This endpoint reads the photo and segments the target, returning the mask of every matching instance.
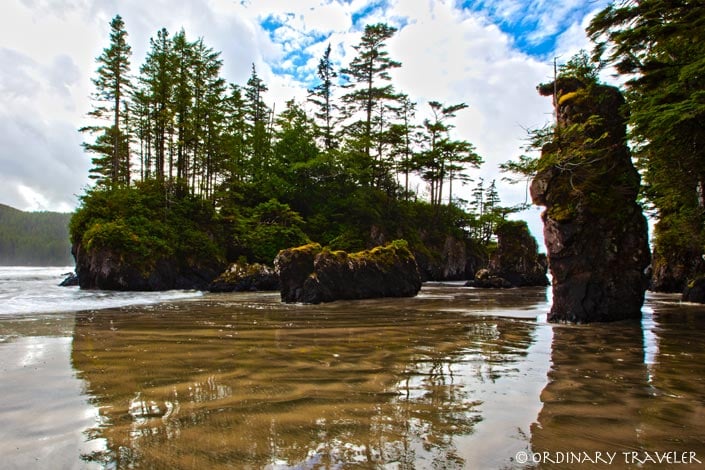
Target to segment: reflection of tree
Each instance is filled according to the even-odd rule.
[[[621,452],[664,451],[695,451],[705,457],[705,433],[702,427],[702,418],[705,414],[705,351],[702,347],[702,332],[705,328],[703,313],[685,312],[682,307],[655,304],[653,340],[658,342],[658,351],[649,351],[654,364],[645,364],[644,347],[655,349],[653,344],[645,344],[640,324],[631,322],[605,325],[573,326],[555,326],[553,330],[552,368],[549,374],[549,382],[542,394],[543,407],[536,425],[532,427],[531,443],[534,452],[557,451],[618,452],[621,466],[625,464]]]
[[[395,462],[402,468],[416,468],[419,462],[444,462],[445,468],[464,467],[453,437],[470,434],[481,416],[471,385],[512,371],[530,343],[533,326],[530,322],[491,320],[454,313],[399,310],[399,300],[300,308],[264,302],[223,306],[195,302],[172,305],[169,309],[78,314],[71,357],[78,376],[85,380],[94,405],[99,408],[102,422],[90,435],[106,440],[106,452],[85,457],[119,468],[144,466],[177,468],[241,466],[287,468],[290,464],[305,468],[326,468],[358,464],[365,466]]]

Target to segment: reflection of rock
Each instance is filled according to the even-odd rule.
[[[610,452],[639,448],[641,439],[639,435],[643,425],[641,414],[649,398],[647,392],[647,372],[643,362],[642,334],[638,322],[618,326],[594,325],[589,328],[571,326],[554,327],[551,354],[552,367],[548,374],[548,383],[541,394],[543,405],[536,424],[532,427],[531,438],[532,452],[580,450],[594,455],[595,451]]]
[[[398,240],[386,245],[362,252],[351,254],[341,251],[320,250],[315,244],[281,251],[275,260],[275,266],[279,273],[282,286],[281,295],[284,302],[321,303],[344,299],[358,299],[388,297],[404,297],[416,295],[421,287],[421,281],[416,262],[405,241]]]
[[[474,287],[493,288],[536,286],[545,286],[549,285],[546,274],[547,270],[546,256],[538,253],[538,246],[535,239],[531,235],[525,221],[506,221],[497,228],[496,233],[498,240],[497,250],[491,256],[488,269],[479,270],[476,274],[474,281],[470,281],[465,285]]]
[[[270,291],[279,290],[279,278],[272,268],[258,263],[250,264],[233,263],[219,276],[211,283],[208,289],[211,292],[229,292],[252,291]]]
[[[633,166],[626,142],[626,121],[620,110],[624,107],[624,100],[617,88],[599,85],[586,86],[577,79],[559,79],[556,84],[558,108],[557,131],[553,141],[544,146],[538,172],[531,185],[531,193],[534,203],[547,207],[542,215],[545,240],[553,284],[553,303],[548,320],[578,322],[609,321],[640,317],[648,279],[644,272],[650,261],[646,221],[636,200],[639,189],[639,175]],[[548,96],[554,93],[554,83],[540,87],[541,94]]]
[[[477,388],[491,388],[494,393],[506,395],[501,379],[525,381],[516,371],[534,340],[535,323],[487,319],[460,312],[438,313],[438,299],[401,299],[331,304],[298,308],[280,303],[270,295],[242,294],[242,303],[219,306],[211,301],[169,304],[168,308],[147,307],[76,314],[71,359],[76,376],[85,382],[85,391],[100,414],[100,424],[90,431],[92,438],[105,442],[106,452],[85,457],[109,468],[212,468],[214,462],[223,467],[263,468],[275,461],[292,468],[360,467],[375,468],[400,464],[404,468],[421,468],[429,462],[444,462],[444,468],[475,468],[474,462],[464,462],[458,437],[477,436],[475,424],[484,417]],[[498,467],[511,456],[483,456],[491,462],[485,468]],[[485,438],[494,443],[497,437],[490,426]],[[513,436],[517,427],[508,425],[508,436]],[[491,305],[508,301],[504,295]],[[523,295],[519,300],[533,306]]]
[[[609,325],[573,326],[554,326],[551,357],[552,367],[548,375],[548,382],[540,397],[544,405],[531,432],[531,451],[540,453],[549,452],[552,457],[575,450],[594,456],[596,452],[617,452],[617,461],[603,468],[665,468],[653,463],[626,465],[622,452],[635,451],[643,460],[646,451],[677,452],[696,452],[701,461],[705,461],[705,435],[702,425],[705,408],[702,398],[702,381],[705,376],[705,349],[701,347],[705,321],[701,308],[678,304],[670,297],[671,302],[653,302],[653,324],[650,317],[644,318],[643,326],[634,322],[623,322]],[[575,468],[565,462],[555,468]],[[701,468],[701,465],[677,465],[686,468]],[[539,467],[554,468],[550,464]]]

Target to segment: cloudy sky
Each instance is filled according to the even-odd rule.
[[[138,71],[150,40],[162,26],[174,33],[183,27],[189,39],[203,37],[207,45],[222,52],[224,77],[232,83],[245,84],[253,62],[270,89],[266,98],[280,110],[284,101],[293,98],[303,103],[323,50],[330,43],[337,66],[348,66],[365,24],[385,22],[399,29],[387,46],[392,58],[404,64],[392,74],[395,85],[417,102],[422,115],[429,100],[470,105],[457,118],[456,136],[473,142],[486,164],[472,176],[498,180],[503,205],[517,204],[525,201],[525,186],[499,183],[498,164],[521,155],[527,128],[538,127],[550,121],[551,101],[536,94],[535,85],[551,79],[553,57],[564,61],[580,49],[589,47],[583,30],[592,15],[606,6],[608,0],[375,0],[67,0],[2,0],[0,7],[0,202],[25,210],[73,211],[86,184],[91,158],[81,150],[82,135],[77,132],[90,108],[91,80],[96,68],[95,59],[108,44],[109,20],[118,13],[123,17],[133,50],[132,69]],[[529,219],[534,233],[541,230],[536,207],[521,215]]]

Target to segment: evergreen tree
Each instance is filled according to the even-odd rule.
[[[247,111],[241,87],[230,84],[230,93],[226,98],[224,102],[225,120],[224,138],[227,157],[224,170],[225,174],[224,176],[228,186],[232,186],[237,183],[241,183],[245,180],[246,172],[246,163],[247,153],[246,142],[248,130],[247,131],[246,115]]]
[[[656,226],[655,252],[673,263],[693,266],[693,260],[699,259],[705,245],[705,140],[705,18],[705,4],[698,0],[648,0],[636,2],[623,2],[611,5],[598,14],[591,22],[588,31],[595,44],[594,58],[616,65],[617,72],[626,76],[627,99],[630,110],[631,139],[635,144],[633,151],[645,182],[644,194],[658,212],[659,220]],[[705,266],[693,269],[702,271]]]
[[[455,140],[450,139],[449,132],[454,126],[447,121],[456,116],[457,112],[468,107],[466,103],[461,103],[447,106],[432,100],[429,104],[433,115],[433,119],[425,119],[423,124],[425,132],[426,149],[416,155],[416,169],[424,180],[429,184],[432,205],[437,207],[441,205],[445,179],[449,180],[449,204],[452,199],[452,183],[455,178],[466,182],[468,176],[463,172],[467,165],[478,167],[482,160],[475,152],[473,145],[467,141]]]
[[[258,75],[254,64],[252,64],[252,72],[245,88],[246,113],[248,126],[248,136],[247,140],[249,152],[249,159],[251,176],[256,179],[264,177],[268,174],[270,137],[270,125],[271,113],[264,100],[264,93],[268,92],[268,87]]]
[[[373,117],[377,106],[383,107],[385,101],[396,100],[400,97],[395,93],[389,73],[391,69],[400,67],[401,63],[391,59],[385,48],[385,41],[391,38],[397,30],[393,27],[381,23],[366,26],[359,45],[354,47],[358,54],[352,61],[349,66],[342,71],[348,81],[346,87],[352,89],[341,98],[348,106],[346,111],[349,116],[353,116],[358,113],[362,113],[362,117],[346,127],[353,151],[359,154],[358,169],[361,173],[363,183],[372,183],[372,175],[364,175],[364,170],[371,169],[374,176],[374,166],[380,163],[372,160],[372,150],[375,146],[373,127]],[[383,108],[377,108],[383,112]]]
[[[82,128],[81,132],[100,133],[95,143],[85,143],[84,147],[87,151],[99,154],[93,159],[94,167],[91,171],[98,184],[112,188],[129,183],[130,162],[129,157],[129,144],[125,153],[125,141],[129,141],[129,137],[125,131],[122,118],[127,108],[126,103],[131,87],[131,81],[129,76],[131,48],[127,42],[127,34],[124,23],[120,15],[115,15],[110,24],[110,44],[96,60],[100,64],[97,70],[97,77],[92,80],[96,90],[93,97],[97,103],[89,116],[99,119],[112,121],[110,126],[90,126]]]
[[[173,132],[173,90],[174,84],[172,42],[166,29],[162,28],[157,34],[157,38],[150,38],[151,48],[141,68],[140,82],[141,86],[140,93],[144,102],[149,103],[148,107],[151,136],[151,144],[154,148],[155,177],[163,182],[167,174],[171,175],[171,164],[167,169],[167,153],[170,148],[170,136]]]
[[[309,90],[309,94],[308,101],[314,104],[319,109],[315,113],[315,117],[322,123],[320,126],[325,150],[330,151],[335,147],[333,126],[335,122],[334,117],[334,113],[338,108],[333,99],[333,92],[335,85],[334,81],[337,76],[330,58],[331,50],[331,46],[329,43],[323,55],[319,62],[317,70],[317,75],[320,81],[318,85]]]
[[[189,150],[194,144],[194,127],[192,123],[194,94],[194,79],[193,72],[197,59],[194,54],[193,45],[187,41],[184,29],[172,37],[172,41],[173,67],[174,65],[173,76],[174,85],[173,96],[173,112],[175,120],[176,134],[176,149],[177,185],[182,188],[188,185],[189,169]]]

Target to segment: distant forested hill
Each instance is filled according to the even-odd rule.
[[[74,264],[70,251],[68,224],[71,217],[70,213],[40,212],[24,212],[0,203],[0,265],[39,266],[62,266]]]

